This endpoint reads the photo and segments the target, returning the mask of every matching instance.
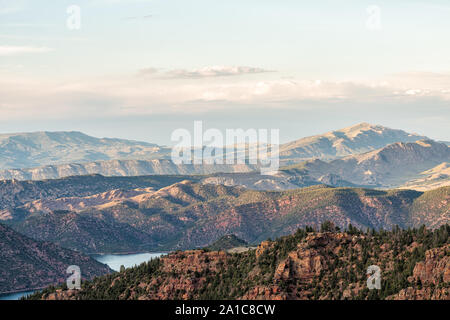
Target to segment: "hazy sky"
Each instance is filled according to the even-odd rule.
[[[170,145],[170,133],[180,126],[191,130],[194,120],[204,120],[205,127],[228,128],[279,128],[282,140],[286,141],[351,125],[363,121],[416,132],[437,139],[450,140],[450,2],[446,0],[344,1],[248,0],[0,0],[0,132],[78,130],[97,136],[122,137]],[[80,7],[80,29],[76,28],[77,12],[68,8],[73,5]]]

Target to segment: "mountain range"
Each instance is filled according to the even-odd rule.
[[[318,226],[327,219],[343,229],[351,224],[360,228],[390,229],[398,225],[403,228],[425,226],[436,228],[449,222],[450,186],[424,192],[405,190],[393,190],[385,191],[357,188],[337,188],[321,185],[279,192],[250,190],[246,188],[197,183],[187,180],[156,190],[144,190],[128,192],[129,198],[122,192],[110,192],[109,196],[116,194],[118,198],[106,198],[104,194],[82,198],[64,198],[52,200],[38,200],[10,210],[4,217],[4,222],[23,234],[38,240],[50,241],[62,246],[88,253],[151,251],[186,249],[207,246],[224,235],[233,234],[249,243],[256,243],[263,240],[290,234],[300,227],[309,226]]]
[[[102,139],[89,136],[80,132],[34,132],[26,133],[0,134],[0,169],[26,168],[66,163],[75,163],[117,159],[146,159],[160,157],[164,154],[170,153],[170,149],[150,143],[120,139],[102,138]]]
[[[251,251],[251,246],[267,239],[290,235],[305,226],[319,228],[325,220],[342,230],[351,227],[396,230],[397,226],[404,229],[425,226],[434,230],[450,223],[450,148],[447,143],[437,142],[416,134],[363,123],[350,127],[280,145],[281,169],[268,175],[261,175],[257,166],[248,164],[230,165],[175,165],[168,157],[170,150],[155,144],[117,139],[98,139],[76,132],[47,132],[0,135],[0,200],[0,244],[4,250],[0,256],[4,291],[9,291],[33,288],[60,281],[63,268],[71,259],[89,265],[88,277],[109,272],[82,254],[156,252],[202,248],[219,249],[239,244],[238,252]],[[39,275],[35,281],[19,274],[22,268]],[[248,290],[246,297],[261,297]],[[49,265],[40,272],[43,262]],[[4,266],[16,271],[8,273]],[[39,259],[32,258],[35,253]]]
[[[448,172],[448,163],[450,163],[450,148],[447,144],[434,141],[411,133],[363,123],[351,127],[317,136],[302,139],[280,146],[281,163],[285,165],[281,170],[270,175],[261,175],[256,165],[245,164],[223,165],[204,165],[174,164],[170,159],[132,160],[114,160],[53,165],[35,168],[11,169],[0,171],[0,179],[31,180],[56,179],[62,177],[99,174],[106,176],[178,175],[204,176],[202,182],[238,186],[259,190],[284,190],[321,184],[325,184],[338,187],[401,188],[406,188],[424,191],[443,186],[450,186],[450,176]],[[157,157],[157,151],[151,155]]]
[[[239,186],[259,190],[286,190],[320,184],[325,184],[338,187],[359,187],[388,189],[393,188],[408,188],[423,191],[450,185],[450,177],[447,164],[450,160],[450,147],[443,143],[439,143],[431,140],[418,140],[420,141],[406,143],[400,142],[394,143],[379,149],[360,154],[348,156],[328,162],[320,159],[309,160],[281,168],[278,172],[263,176],[256,172],[233,174],[217,173],[204,178],[203,183],[221,184],[232,186]]]
[[[249,172],[258,168],[254,165],[176,165],[170,161],[170,148],[149,143],[118,139],[97,138],[91,137],[79,132],[39,132],[35,133],[0,134],[0,178],[5,179],[34,180],[53,179],[76,175],[97,174],[108,176],[125,176],[159,174],[208,174],[220,172]],[[427,138],[419,135],[366,123],[361,123],[347,128],[297,140],[279,146],[280,152],[280,160],[283,165],[295,164],[304,160],[317,159],[330,160],[349,155],[358,154],[378,149],[397,142],[412,142]],[[237,150],[237,154],[243,153]]]
[[[305,160],[317,158],[324,160],[329,160],[351,155],[363,153],[382,148],[390,144],[398,142],[414,142],[418,140],[427,139],[427,137],[412,133],[408,133],[402,130],[392,129],[378,125],[373,125],[366,123],[360,123],[353,126],[319,135],[304,138],[284,144],[280,146],[280,157],[286,164],[299,162],[299,160]]]

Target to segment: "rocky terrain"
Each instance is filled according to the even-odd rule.
[[[299,227],[309,226],[319,226],[324,220],[330,220],[338,226],[344,228],[351,224],[360,228],[391,229],[397,225],[403,228],[425,226],[436,228],[450,222],[450,186],[426,192],[420,192],[408,190],[394,190],[384,191],[356,188],[334,188],[322,185],[280,192],[258,191],[237,187],[231,187],[183,181],[148,193],[144,197],[109,203],[72,211],[55,211],[49,212],[49,208],[65,204],[66,199],[46,202],[46,207],[41,212],[35,202],[10,211],[10,220],[4,220],[16,230],[35,239],[55,242],[59,245],[89,253],[102,252],[125,252],[147,250],[164,250],[206,247],[212,242],[227,234],[233,234],[249,243],[256,243],[265,239],[291,234]]]
[[[110,268],[83,254],[70,250],[62,248],[52,243],[36,241],[24,236],[1,224],[0,225],[0,293],[6,293],[41,288],[52,284],[64,282],[69,275],[65,272],[70,265],[79,265],[83,279],[91,279],[95,276],[103,275],[112,271]]]
[[[446,225],[434,231],[429,231],[424,228],[405,230],[396,229],[390,232],[370,230],[364,233],[350,226],[346,232],[339,232],[332,223],[323,223],[320,233],[309,228],[297,230],[293,235],[273,241],[264,241],[255,249],[240,253],[229,254],[223,251],[194,250],[182,252],[178,251],[133,268],[84,283],[80,291],[72,291],[61,288],[50,288],[35,294],[30,298],[52,300],[69,299],[73,300],[84,299],[136,299],[140,300],[159,299],[255,299],[286,300],[299,299],[303,300],[324,299],[427,299],[450,300],[450,248],[449,237],[450,227]],[[370,290],[367,286],[367,268],[373,264],[380,268],[381,288]]]
[[[60,179],[37,181],[0,180],[0,220],[6,220],[11,218],[9,209],[16,208],[30,202],[38,200],[43,201],[71,197],[85,197],[95,195],[117,189],[124,190],[131,190],[139,188],[154,188],[158,189],[186,179],[187,177],[183,176],[168,176],[114,177],[106,177],[99,175],[91,175],[89,176],[77,176]],[[195,177],[188,178],[195,181]]]

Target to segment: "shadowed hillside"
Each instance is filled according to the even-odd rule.
[[[71,265],[78,265],[82,271],[82,278],[91,279],[95,276],[103,275],[112,271],[110,268],[83,254],[70,250],[62,248],[52,243],[36,241],[24,236],[1,224],[0,225],[0,293],[12,292],[40,288],[51,284],[64,282],[68,276],[65,270]]]

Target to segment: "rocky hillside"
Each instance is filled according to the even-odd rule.
[[[158,189],[186,179],[186,177],[180,176],[116,177],[106,177],[99,175],[92,175],[88,176],[77,176],[60,179],[39,181],[0,180],[0,220],[6,220],[12,218],[8,209],[19,207],[27,203],[37,200],[53,200],[66,197],[85,197],[94,195],[117,189],[126,190],[130,190],[140,188],[154,188]],[[195,176],[189,178],[195,181]]]
[[[141,188],[126,190],[117,189],[94,195],[83,197],[65,197],[54,199],[36,200],[28,203],[18,208],[30,213],[50,213],[54,211],[64,211],[64,210],[77,212],[85,210],[88,208],[96,208],[100,209],[116,205],[126,201],[137,203],[141,202],[150,197],[156,190],[152,187],[147,188]]]
[[[35,239],[55,242],[63,246],[91,253],[98,252],[126,252],[144,250],[163,250],[205,247],[224,235],[233,234],[249,243],[256,243],[268,238],[291,234],[298,228],[309,225],[318,226],[327,219],[344,229],[350,223],[360,228],[390,229],[397,225],[403,228],[418,227],[423,224],[435,228],[450,222],[450,187],[443,188],[427,192],[420,192],[408,190],[396,190],[384,191],[355,188],[335,188],[324,186],[316,186],[280,192],[257,191],[220,185],[209,185],[184,181],[160,189],[146,196],[140,201],[126,201],[116,204],[88,208],[77,212],[70,211],[40,212],[34,207],[32,212],[27,212],[24,207],[11,211],[11,217],[18,217],[6,221],[16,230]]]
[[[0,169],[16,169],[70,163],[88,162],[104,160],[144,159],[157,158],[161,158],[170,154],[170,149],[149,143],[120,139],[97,138],[86,135],[80,132],[34,132],[28,133],[0,134]]]
[[[361,123],[353,126],[319,135],[309,137],[297,140],[280,146],[280,157],[286,162],[296,162],[303,160],[318,158],[324,160],[336,159],[341,157],[363,153],[382,148],[390,144],[398,142],[412,142],[427,138],[416,134],[407,133],[406,131],[392,129],[377,125],[373,125],[366,123]]]
[[[95,276],[103,275],[113,271],[108,267],[100,263],[89,257],[74,251],[62,248],[52,243],[36,241],[24,236],[1,224],[0,225],[0,293],[12,292],[40,288],[53,284],[61,283],[67,279],[66,268],[71,265],[77,265],[81,268],[82,277],[86,279],[91,279]]]
[[[70,291],[59,288],[50,288],[34,295],[31,299],[47,299],[51,300],[66,299],[78,300],[91,299],[137,299],[141,300],[156,299],[275,299],[279,300],[304,299],[425,299],[450,300],[450,246],[449,237],[450,229],[448,225],[434,231],[424,229],[398,230],[363,233],[350,226],[346,233],[337,232],[332,223],[324,223],[321,232],[315,232],[310,228],[297,230],[296,234],[273,241],[264,241],[254,250],[232,254],[221,251],[196,250],[183,252],[179,251],[122,272],[98,278],[93,281],[84,283],[80,291]],[[368,290],[367,285],[367,268],[372,265],[379,266],[381,273],[381,289]]]

